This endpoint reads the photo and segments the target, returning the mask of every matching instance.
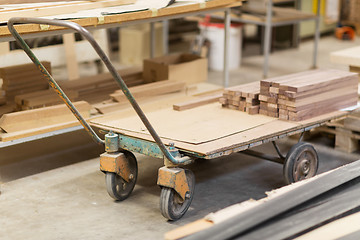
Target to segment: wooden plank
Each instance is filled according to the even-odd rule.
[[[77,121],[73,120],[73,121],[49,125],[45,125],[41,127],[38,127],[25,130],[18,131],[10,133],[0,133],[0,141],[6,142],[18,139],[32,136],[40,134],[48,133],[49,132],[63,129],[80,125],[81,124]]]
[[[305,80],[302,82],[297,84],[293,83],[292,82],[292,86],[287,88],[287,90],[295,92],[304,92],[313,89],[314,87],[319,88],[328,86],[330,84],[334,84],[343,81],[354,79],[358,80],[358,75],[355,73],[351,73],[343,71],[337,71],[333,70],[328,73],[324,74],[323,78],[318,78],[317,81],[310,82],[310,81]]]
[[[116,6],[135,3],[135,0],[97,0],[96,2],[90,1],[70,2],[66,2],[54,4],[44,5],[35,5],[31,7],[24,7],[0,10],[0,21],[8,21],[12,17],[18,16],[27,17],[41,17],[54,15],[74,13],[82,10],[86,10],[100,8]]]
[[[356,139],[349,136],[350,135],[352,134],[352,131],[341,127],[336,127],[335,144],[335,149],[336,149],[347,152],[347,153],[351,153],[359,149],[359,140]]]
[[[0,68],[0,75],[1,77],[6,79],[6,76],[9,75],[23,77],[27,76],[29,74],[28,72],[36,73],[40,75],[41,75],[40,71],[38,69],[35,64],[31,63],[27,64],[24,64]],[[41,62],[48,71],[51,72],[51,66],[50,62],[44,61]]]
[[[169,8],[160,9],[156,12],[159,13],[155,16],[151,10],[128,13],[104,16],[104,20],[102,24],[110,24],[122,22],[127,22],[136,20],[140,20],[156,18],[164,16],[169,16],[178,15],[183,13],[194,12],[198,12],[205,11],[211,9],[226,8],[240,6],[242,1],[236,0],[213,0],[208,2],[204,5],[184,3],[185,5],[178,6]],[[41,30],[38,24],[27,24],[17,26],[18,33],[33,33],[42,32],[45,30]],[[71,21],[79,24],[84,27],[97,26],[99,25],[99,21],[97,17],[88,17],[90,18],[79,19],[75,19]],[[10,33],[6,25],[5,26],[0,27],[0,36],[10,36]],[[47,31],[53,31],[57,30],[64,29],[63,27],[51,26]]]
[[[348,102],[348,106],[341,106],[341,108],[347,107],[356,105],[357,101],[357,92],[352,92],[354,93],[348,93],[344,95],[339,95],[335,96],[331,99],[326,99],[311,103],[308,103],[301,105],[295,107],[287,106],[287,109],[294,112],[307,111],[307,110],[311,111],[315,111],[317,109],[322,107],[326,107],[328,105],[336,104],[339,101],[344,101]],[[329,106],[329,109],[334,109],[330,106]],[[341,109],[340,108],[336,108],[339,109]]]
[[[306,181],[295,183],[289,191],[282,190],[276,192],[259,204],[241,211],[233,217],[220,222],[212,227],[184,239],[229,239],[242,236],[246,239],[253,239],[250,233],[258,234],[259,239],[287,239],[314,226],[339,215],[345,212],[356,208],[360,204],[356,200],[360,193],[358,189],[359,182],[354,180],[359,179],[360,161],[355,162],[334,170],[330,173],[326,173]],[[295,212],[299,209],[298,216],[300,217],[293,220],[284,218],[281,222],[281,216]],[[333,196],[329,202],[326,198],[328,192],[332,192]],[[307,212],[313,213],[312,218],[309,218]],[[261,226],[265,226],[265,231],[261,232]],[[347,202],[349,200],[349,204],[342,204]],[[278,221],[279,225],[274,226]],[[275,232],[274,229],[281,229]],[[330,213],[327,209],[331,209]]]
[[[76,53],[75,48],[75,36],[72,32],[68,34],[64,34],[63,37],[63,43],[65,48],[66,62],[67,69],[68,75],[68,79],[71,80],[78,79],[79,77],[79,70]]]
[[[255,105],[257,106],[246,107],[246,112],[251,115],[259,114],[260,105]]]
[[[175,229],[164,234],[166,235],[164,236],[166,240],[173,240],[180,239],[187,236],[199,231],[206,229],[214,225],[213,224],[213,223],[204,219],[201,219],[181,227]]]
[[[40,95],[22,99],[23,104],[22,104],[25,109],[28,109],[40,107],[53,105],[63,103],[63,100],[53,91],[47,91],[47,95]],[[66,94],[71,101],[75,101],[76,100],[78,96],[78,92],[76,91],[67,91],[67,93]]]
[[[300,121],[312,118],[316,116],[318,116],[347,107],[356,105],[357,104],[357,100],[356,99],[352,100],[338,98],[335,102],[335,103],[330,104],[325,101],[322,105],[318,104],[312,108],[304,109],[293,114],[290,110],[289,113],[289,120],[294,121]]]
[[[0,128],[4,131],[8,133],[18,132],[16,131],[30,130],[34,128],[40,128],[44,126],[53,125],[76,120],[76,119],[64,103],[63,104],[61,105],[41,108],[37,109],[18,112],[5,114],[0,118]],[[74,105],[85,118],[89,117],[91,107],[86,101],[75,102]]]
[[[335,89],[331,91],[325,91],[321,93],[304,98],[298,99],[294,99],[293,101],[287,100],[285,100],[285,105],[292,107],[296,107],[295,108],[303,106],[308,106],[314,103],[316,104],[317,103],[322,101],[326,101],[331,102],[331,101],[334,97],[344,96],[348,96],[352,94],[357,93],[358,90],[351,85],[344,88],[336,89]]]
[[[173,105],[173,109],[177,111],[181,111],[189,109],[196,108],[196,107],[219,101],[219,98],[223,95],[221,94],[215,94],[217,95],[207,96],[189,101],[182,103],[175,104]]]
[[[353,224],[360,222],[360,213],[355,213],[350,215],[331,222],[313,230],[307,233],[296,238],[298,240],[303,240],[320,239],[324,238],[329,239],[358,239],[360,238],[360,230],[358,224]]]
[[[163,94],[175,92],[178,92],[185,89],[185,83],[183,82],[174,81],[166,80],[167,81],[163,81],[146,84],[130,88],[130,91],[135,98],[141,98]],[[121,92],[117,91],[116,93],[110,94],[111,98],[116,101],[119,102],[127,101],[127,99],[125,95]]]
[[[355,86],[358,81],[356,78],[352,78],[348,79],[344,79],[344,80],[337,83],[331,84],[327,85],[329,86],[321,87],[315,87],[310,90],[307,91],[302,93],[299,93],[291,91],[285,91],[284,94],[287,97],[291,98],[295,98],[299,99],[311,96],[312,95],[318,94],[323,92],[332,90],[345,87],[348,86]]]

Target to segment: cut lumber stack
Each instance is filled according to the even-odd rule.
[[[5,92],[6,100],[12,102],[15,96],[21,94],[42,90],[48,89],[49,87],[48,83],[46,79],[39,70],[35,64],[31,63],[30,64],[26,64],[8,67],[0,68],[0,76],[3,80],[2,88]],[[51,67],[50,62],[42,62],[45,68],[51,73]]]
[[[67,94],[69,90],[72,91],[78,91],[79,99],[83,99],[91,103],[102,101],[105,97],[114,92],[114,89],[119,89],[119,86],[110,73],[103,73],[94,76],[86,77],[82,77],[78,79],[61,83],[59,84]],[[128,68],[129,69],[119,70],[118,72],[125,82],[128,87],[136,86],[142,84],[143,84],[142,73],[141,68],[138,67]]]
[[[43,107],[48,106],[50,106],[58,104],[63,103],[62,99],[57,95],[53,89],[49,89],[47,90],[43,90],[15,96],[15,102],[17,106],[16,109],[21,110],[26,110]],[[75,101],[78,96],[78,92],[77,91],[69,90],[70,91],[66,91],[66,95],[71,101]]]
[[[338,70],[329,69],[327,70],[315,70],[297,73],[274,78],[267,79],[260,81],[260,114],[267,115],[273,117],[278,117],[283,120],[298,121],[304,120],[357,104],[358,79],[357,74]]]
[[[225,89],[223,95],[219,100],[223,107],[238,110],[249,113],[251,115],[259,113],[260,104],[259,100],[260,86],[259,81],[250,83],[239,85],[228,88]]]
[[[7,104],[6,103],[5,91],[0,90],[0,106],[3,105]]]

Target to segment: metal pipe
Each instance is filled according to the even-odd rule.
[[[319,0],[317,2],[317,10],[315,24],[315,38],[314,45],[313,62],[313,66],[312,66],[314,69],[317,68],[317,61],[318,45],[320,37],[320,7],[321,1]]]
[[[127,86],[106,55],[88,31],[77,23],[67,21],[33,18],[23,18],[16,17],[9,19],[8,24],[9,30],[16,40],[35,64],[39,67],[40,71],[44,74],[48,81],[50,86],[55,90],[91,136],[96,142],[104,144],[104,140],[99,138],[91,127],[80,114],[46,69],[36,57],[14,27],[14,23],[22,23],[24,24],[29,23],[51,25],[59,26],[73,29],[82,35],[90,43],[112,75],[131,104],[134,109],[161,150],[166,158],[175,164],[181,164],[189,161],[190,157],[175,158],[171,155],[152,126],[147,118],[130,92]]]
[[[154,58],[155,54],[155,41],[156,43],[155,36],[155,24],[156,23],[152,22],[150,24],[150,58]]]
[[[272,28],[271,24],[272,20],[272,0],[268,0],[267,3],[266,19],[265,30],[264,49],[264,58],[263,73],[263,77],[267,79],[269,66],[269,59],[271,40]]]
[[[164,20],[163,23],[163,35],[162,33],[163,41],[163,52],[166,56],[169,52],[169,44],[168,40],[169,34],[169,22],[168,20]]]
[[[275,141],[272,141],[272,143],[276,151],[280,158],[280,159],[284,160],[285,158],[285,157],[281,152],[278,146]]]
[[[228,68],[229,62],[229,55],[230,35],[230,23],[231,25],[230,11],[231,10],[227,9],[223,12],[225,13],[224,26],[224,59],[223,74],[223,78],[224,84],[223,82],[224,87],[228,87],[229,85],[229,66]]]
[[[240,152],[250,156],[256,157],[273,162],[274,162],[282,164],[284,163],[283,159],[281,158],[270,155],[255,151],[251,150],[247,149],[249,150],[247,150]]]

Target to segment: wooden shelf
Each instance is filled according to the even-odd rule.
[[[159,21],[165,19],[179,18],[188,15],[193,15],[217,9],[224,9],[234,7],[241,6],[242,0],[213,0],[202,4],[191,2],[185,2],[172,7],[172,6],[160,9],[156,11],[149,10],[118,14],[110,15],[105,15],[100,18],[96,16],[92,17],[68,20],[85,27],[103,28],[122,25],[126,23],[134,23],[140,21]],[[22,25],[18,25],[16,28],[20,34],[44,34],[65,29],[63,27],[53,26],[46,27],[45,29],[37,24],[26,24]],[[7,27],[7,26],[0,26],[0,38],[12,37]]]

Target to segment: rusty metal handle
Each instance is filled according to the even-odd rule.
[[[167,149],[154,129],[131,93],[125,83],[112,64],[109,59],[90,33],[83,27],[76,23],[68,21],[37,18],[30,18],[14,17],[9,19],[8,23],[7,23],[9,30],[19,44],[29,57],[44,75],[48,81],[50,86],[52,87],[73,113],[85,129],[97,143],[104,144],[104,140],[100,139],[91,127],[85,120],[71,102],[50,74],[41,63],[34,54],[24,40],[16,30],[14,26],[15,23],[26,24],[30,23],[34,24],[51,25],[69,28],[74,30],[82,35],[92,46],[106,66],[114,78],[138,115],[157,144],[166,158],[175,164],[180,164],[188,162],[191,159],[187,156],[183,157],[174,157]]]

